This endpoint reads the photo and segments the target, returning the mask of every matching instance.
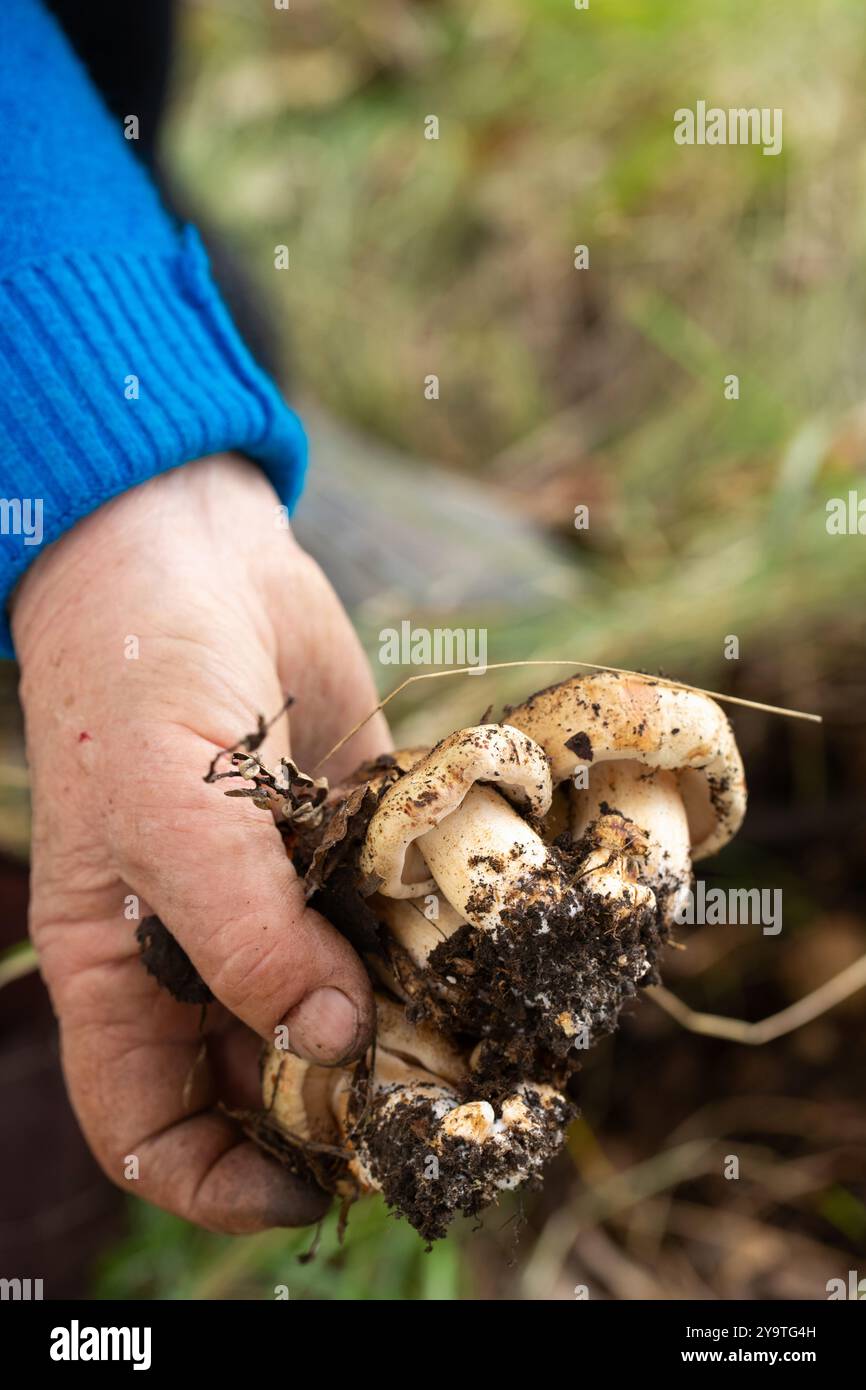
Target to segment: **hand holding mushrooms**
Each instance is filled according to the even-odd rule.
[[[240,457],[220,456],[188,464],[132,489],[79,522],[35,561],[18,587],[12,617],[21,669],[33,803],[31,931],[59,1023],[65,1077],[73,1106],[93,1152],[116,1184],[207,1228],[237,1233],[314,1221],[329,1204],[322,1194],[294,1179],[243,1137],[218,1104],[254,1105],[260,1100],[259,1051],[283,1022],[291,1026],[292,1046],[314,1060],[335,1062],[364,1053],[373,1033],[374,1004],[368,975],[346,938],[311,908],[273,822],[202,782],[213,752],[255,725],[259,710],[276,711],[290,688],[298,702],[272,726],[259,752],[275,762],[289,753],[310,767],[376,702],[374,683],[348,618],[316,565],[272,522],[279,499],[259,469]],[[213,998],[200,1029],[201,1005],[182,1004],[160,989],[141,965],[134,930],[148,914],[157,914],[189,959],[187,975]],[[333,782],[345,777],[358,757],[371,757],[389,746],[384,720],[374,720],[360,736],[362,746],[323,769]]]
[[[457,731],[429,750],[408,749],[364,765],[331,795],[291,764],[275,775],[254,759],[237,755],[235,765],[253,784],[248,795],[275,816],[313,904],[360,950],[377,985],[377,1041],[356,1067],[334,1070],[299,1060],[277,1040],[264,1063],[263,1110],[246,1118],[249,1133],[294,1171],[308,1173],[346,1201],[376,1190],[428,1240],[444,1235],[455,1213],[475,1215],[502,1192],[534,1179],[564,1139],[581,1052],[616,1025],[624,1005],[659,977],[658,961],[691,880],[692,862],[717,851],[736,833],[745,812],[746,790],[741,760],[728,719],[710,697],[648,677],[600,673],[566,680],[505,711],[502,721]]]

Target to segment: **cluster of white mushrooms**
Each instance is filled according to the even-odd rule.
[[[430,750],[400,752],[362,775],[372,809],[349,866],[358,905],[376,921],[380,947],[368,956],[380,993],[377,1043],[359,1072],[312,1066],[274,1047],[264,1066],[264,1101],[270,1121],[287,1139],[338,1155],[335,1189],[347,1195],[378,1189],[429,1238],[441,1234],[456,1210],[472,1213],[534,1174],[561,1142],[571,1107],[561,1089],[593,1037],[614,1027],[623,1003],[655,978],[655,961],[691,883],[692,861],[716,852],[734,835],[744,816],[746,791],[742,764],[729,722],[710,697],[646,677],[603,673],[574,678],[537,693],[497,722],[457,731]],[[326,804],[325,827],[347,801],[339,789]]]
[[[360,1085],[356,1071],[309,1064],[276,1047],[269,1049],[263,1071],[263,1098],[269,1122],[308,1159],[306,1166],[347,1202],[366,1192],[380,1191],[428,1240],[442,1236],[457,1210],[472,1215],[496,1199],[501,1190],[514,1188],[537,1173],[562,1142],[563,1127],[572,1109],[552,1085],[521,1083],[499,1096],[496,1108],[487,1100],[461,1100],[473,1091],[469,1059],[453,1042],[423,1021],[411,1023],[399,1003],[377,995],[377,1042]]]

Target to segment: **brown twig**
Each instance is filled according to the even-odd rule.
[[[645,993],[682,1026],[691,1032],[755,1046],[764,1045],[814,1020],[866,985],[866,955],[863,955],[835,977],[780,1012],[760,1021],[752,1022],[704,1013],[692,1009],[661,985],[648,987]]]
[[[222,774],[216,774],[215,770],[218,762],[221,757],[243,750],[249,753],[254,753],[260,747],[271,728],[294,703],[294,696],[287,694],[281,706],[277,712],[270,720],[266,720],[261,713],[257,716],[257,727],[255,731],[246,735],[240,739],[232,746],[218,750],[211,761],[208,772],[202,780],[208,783],[217,779]]]

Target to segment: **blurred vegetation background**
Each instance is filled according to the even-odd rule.
[[[280,331],[281,364],[311,435],[314,466],[296,527],[346,598],[386,692],[412,671],[377,665],[378,631],[409,617],[416,625],[487,627],[490,661],[564,658],[648,669],[748,697],[823,713],[824,728],[734,710],[753,798],[744,833],[700,876],[784,891],[785,928],[778,938],[744,926],[686,930],[665,979],[692,1006],[755,1020],[786,1006],[866,952],[863,891],[866,670],[863,640],[866,537],[827,535],[825,501],[866,487],[866,15],[858,0],[617,1],[576,12],[570,0],[293,0],[289,12],[235,0],[186,3],[165,159],[196,214],[238,255]],[[329,1220],[316,1259],[300,1264],[311,1233],[228,1241],[199,1232],[140,1204],[130,1208],[128,1230],[103,1260],[94,1292],[121,1297],[270,1297],[281,1284],[297,1299],[571,1298],[585,1284],[593,1297],[825,1298],[825,1281],[863,1264],[866,1239],[864,994],[763,1049],[695,1037],[646,1001],[585,1062],[580,1119],[542,1194],[511,1200],[429,1252],[375,1201],[354,1208],[342,1247]],[[504,671],[416,684],[389,709],[398,738],[430,740],[562,672]],[[784,145],[778,158],[753,147],[680,147],[673,142],[673,111],[696,104],[784,109]],[[21,783],[17,736],[9,735],[6,761]],[[741,1157],[739,1181],[721,1176],[729,1153]],[[290,269],[274,270],[275,246],[289,247]],[[424,398],[427,375],[440,377],[440,399]],[[739,400],[724,398],[727,375],[739,376]],[[739,637],[739,660],[723,657],[727,636]],[[439,119],[439,140],[423,138],[428,115]],[[578,505],[589,506],[589,529],[573,526]],[[589,246],[589,269],[573,266],[579,244]],[[10,783],[13,812],[25,793]]]
[[[475,484],[490,521],[474,512],[464,547],[503,569],[498,517],[509,509],[548,544],[518,556],[525,591],[475,605],[435,564],[465,570],[451,548],[468,501],[438,522],[426,573],[433,618],[451,606],[491,630],[491,659],[556,655],[669,667],[694,678],[716,669],[727,632],[751,650],[817,638],[826,652],[830,628],[847,627],[866,552],[855,538],[828,545],[822,502],[851,486],[862,465],[866,424],[862,387],[866,311],[862,6],[843,0],[698,7],[681,0],[624,0],[578,12],[564,0],[382,0],[369,7],[296,0],[289,13],[214,1],[188,5],[170,149],[172,166],[208,221],[230,237],[281,319],[291,351],[294,388],[368,436],[339,441],[341,476],[355,485],[321,558],[399,546],[401,532],[424,532],[430,465]],[[679,147],[672,139],[673,111],[701,100],[784,109],[783,153],[767,158],[759,147]],[[383,619],[407,616],[399,580],[356,612],[372,649]],[[382,442],[404,453],[404,468],[377,491],[375,462]],[[812,670],[790,674],[792,702],[808,703]],[[461,708],[478,693],[459,681],[446,696]],[[290,270],[273,271],[275,245],[290,247]],[[590,529],[574,531],[574,506],[590,506]],[[590,270],[574,270],[575,245],[590,247]],[[724,400],[724,378],[739,375],[740,400]],[[370,490],[381,522],[372,544],[368,528]],[[439,375],[440,400],[425,400],[424,378]],[[439,140],[423,139],[426,115],[439,116]],[[521,675],[500,678],[499,687],[526,688]]]

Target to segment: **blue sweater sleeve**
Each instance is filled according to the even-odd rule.
[[[161,205],[157,192],[54,21],[36,0],[2,0],[0,7],[0,602],[0,656],[13,654],[6,604],[15,582],[40,550],[105,500],[162,471],[214,452],[241,450],[262,466],[290,510],[300,492],[307,453],[301,424],[244,345],[210,276],[206,255],[194,228],[178,228]]]

